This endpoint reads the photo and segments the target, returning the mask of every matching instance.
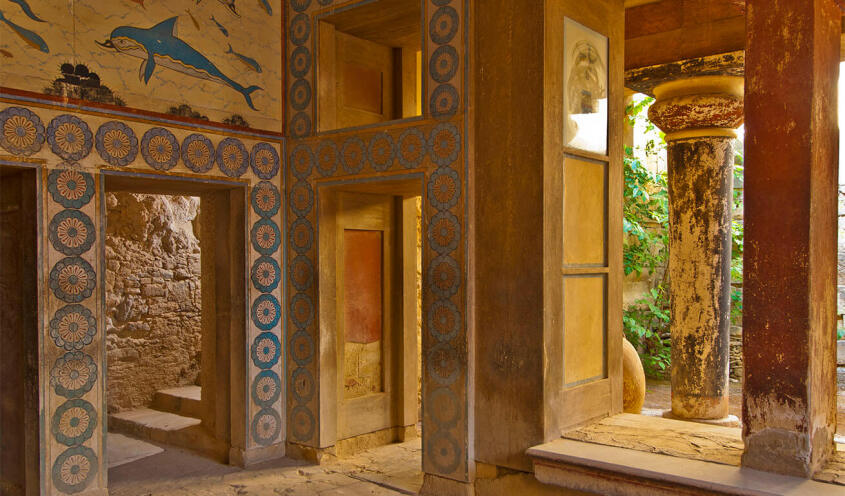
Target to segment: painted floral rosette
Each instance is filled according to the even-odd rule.
[[[238,140],[234,138],[226,138],[218,144],[216,160],[219,169],[228,177],[240,177],[249,169],[250,156],[243,144]]]
[[[281,195],[277,187],[268,181],[261,181],[252,189],[251,196],[251,203],[255,212],[262,217],[268,218],[277,214],[281,205]]]
[[[93,148],[93,135],[87,124],[81,119],[72,115],[64,114],[54,118],[50,123],[47,129],[47,140],[54,154],[69,162],[76,162],[88,156]]]
[[[258,143],[252,148],[251,159],[251,163],[253,171],[260,179],[268,180],[276,176],[280,168],[280,158],[276,150],[270,145],[266,143]]]
[[[70,256],[79,255],[89,250],[95,241],[95,228],[89,216],[79,210],[67,209],[56,214],[50,222],[48,229],[48,236],[54,248],[63,254]]]
[[[122,167],[130,164],[136,159],[138,152],[138,140],[134,132],[130,127],[123,123],[118,121],[108,121],[99,128],[95,137],[95,146],[100,157],[109,165]]]
[[[194,172],[201,173],[209,172],[214,165],[216,157],[216,152],[213,144],[210,139],[200,134],[195,133],[186,137],[182,144],[182,159],[186,166]]]
[[[162,171],[170,170],[177,164],[180,154],[180,147],[178,142],[173,133],[164,128],[156,127],[148,130],[144,135],[141,142],[141,152],[147,164],[157,170]]]
[[[41,150],[45,141],[46,132],[42,121],[36,114],[25,108],[19,107],[9,107],[0,112],[0,146],[11,154],[21,156],[30,156]]]
[[[48,189],[54,201],[66,208],[71,208],[78,209],[89,203],[93,197],[94,193],[94,180],[91,174],[74,169],[52,169],[48,176]]]

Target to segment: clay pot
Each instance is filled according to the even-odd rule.
[[[623,411],[627,413],[640,414],[644,403],[646,388],[646,380],[641,360],[635,348],[627,339],[623,338]]]

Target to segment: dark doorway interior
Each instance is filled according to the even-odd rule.
[[[37,230],[37,170],[0,165],[0,274],[0,379],[0,474],[0,495],[33,495],[39,493],[38,376],[37,334],[38,326],[37,257],[38,253]]]

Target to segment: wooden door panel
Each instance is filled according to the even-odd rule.
[[[339,192],[337,224],[337,308],[338,322],[337,336],[338,374],[338,440],[380,430],[391,426],[392,368],[395,361],[391,353],[394,331],[391,325],[391,278],[392,268],[394,207],[392,196]]]

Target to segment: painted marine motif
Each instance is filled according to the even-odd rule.
[[[268,0],[259,0],[259,3],[262,8],[266,11],[268,15],[272,16],[272,8]]]
[[[229,36],[228,30],[220,23],[215,19],[213,15],[212,15],[210,19],[214,22],[223,35],[227,37]]]
[[[240,13],[239,13],[235,4],[236,0],[217,0],[222,4],[227,7],[230,12],[237,17],[241,17]],[[196,4],[200,4],[202,0],[197,0]]]
[[[191,10],[185,9],[185,11],[188,15],[192,21],[196,29],[199,30],[201,29],[199,23],[190,11]]]
[[[255,86],[244,87],[224,74],[207,58],[182,40],[176,37],[176,25],[177,17],[172,17],[150,28],[146,29],[129,26],[121,26],[113,30],[108,39],[103,42],[97,42],[101,47],[142,59],[139,76],[145,83],[149,82],[157,65],[194,77],[224,84],[241,93],[250,109],[256,110],[251,97],[252,93],[263,88]]]
[[[262,69],[259,63],[254,59],[234,51],[230,43],[229,47],[225,54],[231,54],[238,58],[247,68],[255,71],[261,74]]]
[[[142,6],[142,8],[146,9],[144,2],[146,0],[129,0],[131,1],[138,4]]]
[[[29,17],[34,20],[38,22],[47,22],[37,16],[36,16],[28,4],[26,0],[9,0],[12,2],[19,5],[24,13]]]
[[[21,39],[29,45],[45,53],[49,53],[49,48],[44,39],[34,32],[20,26],[12,22],[5,17],[2,11],[0,11],[0,22],[2,22],[9,26]]]

